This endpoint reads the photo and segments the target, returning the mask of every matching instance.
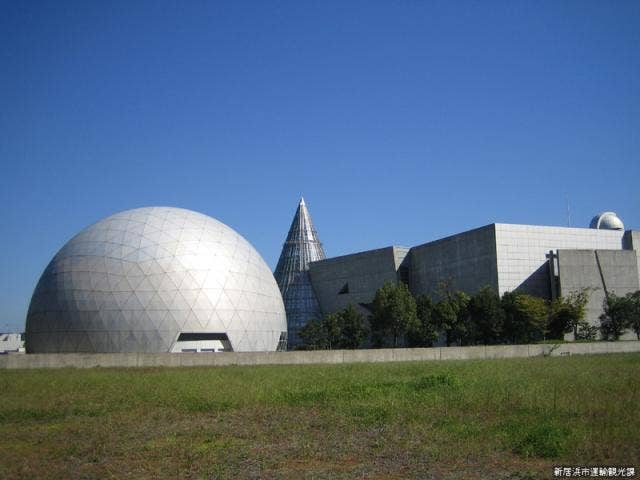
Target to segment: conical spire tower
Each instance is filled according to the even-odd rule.
[[[324,259],[325,255],[303,198],[301,198],[292,222],[277,265],[274,275],[281,291],[287,315],[288,337],[289,348],[298,346],[301,342],[298,335],[299,330],[311,319],[320,317],[321,313],[317,299],[309,278],[308,270],[310,262]]]

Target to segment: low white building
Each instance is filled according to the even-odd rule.
[[[25,352],[23,336],[21,333],[0,333],[0,354],[4,354],[16,352],[23,353]]]

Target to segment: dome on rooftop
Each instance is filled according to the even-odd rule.
[[[624,224],[615,212],[602,212],[594,217],[591,221],[590,228],[598,229],[615,230],[624,230]]]

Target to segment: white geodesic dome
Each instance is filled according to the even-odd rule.
[[[164,207],[150,207],[125,211],[106,218],[78,233],[52,259],[39,280],[30,303],[26,326],[26,344],[28,352],[154,352],[219,350],[248,351],[275,351],[286,336],[286,317],[280,291],[268,266],[250,243],[228,226],[208,216],[184,209]]]

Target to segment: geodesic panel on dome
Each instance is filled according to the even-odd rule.
[[[270,269],[254,248],[230,227],[210,217],[188,210],[164,207],[150,207],[121,212],[88,227],[73,238],[56,254],[43,273],[34,292],[27,317],[26,340],[28,352],[169,352],[181,333],[225,333],[234,351],[275,351],[287,324],[281,295]]]

